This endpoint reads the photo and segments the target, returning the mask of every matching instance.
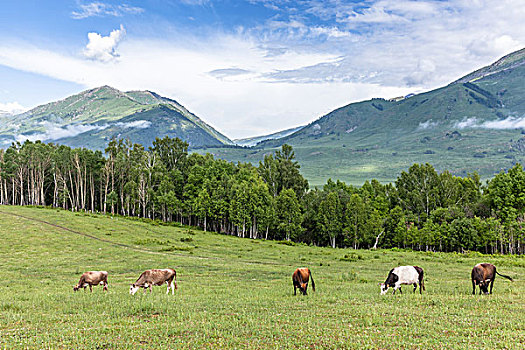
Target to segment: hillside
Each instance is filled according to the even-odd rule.
[[[0,144],[8,145],[15,139],[21,141],[26,139],[49,141],[72,146],[96,149],[104,149],[110,139],[115,137],[128,138],[133,142],[149,146],[155,138],[165,136],[178,137],[186,141],[192,146],[232,144],[230,140],[211,127],[174,100],[163,97],[149,91],[138,91],[122,92],[108,86],[103,86],[74,95],[62,100],[39,106],[27,112],[17,115],[0,117]]]
[[[296,132],[302,128],[302,126],[288,129],[274,133],[253,137],[238,139],[233,140],[236,145],[243,146],[247,146],[252,147],[263,141],[269,140],[280,139],[292,134]]]
[[[0,305],[0,347],[9,349],[80,348],[128,349],[136,348],[201,349],[332,348],[342,349],[393,348],[462,348],[521,349],[525,339],[523,328],[525,305],[522,299],[525,288],[520,278],[525,272],[522,257],[379,250],[360,250],[324,248],[303,245],[291,246],[272,241],[245,239],[180,227],[166,226],[124,218],[46,209],[14,206],[0,206]],[[426,291],[421,295],[411,293],[412,286],[403,287],[404,294],[380,296],[378,283],[384,281],[391,267],[405,264],[424,267]],[[165,295],[166,286],[153,287],[153,293],[129,295],[129,287],[146,268],[176,268],[178,288],[174,295]],[[516,277],[514,284],[498,276],[491,296],[471,296],[470,269],[480,261],[495,263],[499,272]],[[95,286],[92,293],[72,290],[82,272],[89,270],[108,270],[109,292],[105,294],[100,286]],[[315,281],[316,292],[309,285],[308,296],[293,296],[291,274],[297,266],[310,266]]]
[[[323,184],[329,177],[361,185],[367,179],[376,178],[382,181],[392,181],[400,172],[416,162],[429,162],[439,170],[450,170],[453,174],[462,175],[476,171],[486,178],[525,160],[525,139],[522,133],[525,122],[525,49],[506,56],[495,63],[466,76],[447,86],[400,100],[373,99],[344,106],[318,119],[291,135],[275,140],[264,141],[251,150],[227,149],[208,149],[212,153],[225,159],[258,162],[269,151],[285,143],[291,144],[294,148],[303,173],[314,185]]]

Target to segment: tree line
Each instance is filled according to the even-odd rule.
[[[188,153],[188,144],[180,139],[156,138],[150,148],[121,139],[111,140],[104,152],[39,142],[14,143],[8,148],[0,151],[0,204],[49,206],[75,211],[97,212],[153,219],[201,227],[203,229],[242,237],[270,239],[335,247],[372,248],[405,248],[435,251],[478,251],[486,253],[520,254],[524,252],[525,226],[525,173],[520,163],[483,184],[476,173],[460,178],[446,171],[439,173],[429,164],[415,164],[401,173],[394,183],[382,184],[375,180],[367,181],[360,187],[329,179],[323,187],[310,189],[307,180],[302,176],[291,145],[284,145],[272,154],[267,154],[257,166],[247,163],[234,163],[215,158],[209,154]]]

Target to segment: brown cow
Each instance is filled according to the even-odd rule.
[[[472,294],[475,295],[476,285],[479,285],[480,293],[489,294],[488,290],[488,286],[490,282],[490,294],[492,294],[493,285],[496,275],[497,274],[511,281],[514,281],[511,277],[501,274],[496,271],[496,267],[492,264],[488,263],[481,263],[474,266],[472,270],[471,275],[473,289]]]
[[[167,268],[169,269],[153,269],[144,271],[140,276],[135,283],[131,284],[130,289],[130,294],[133,295],[137,292],[139,288],[144,288],[144,293],[146,293],[146,289],[149,288],[151,294],[153,285],[157,285],[159,286],[166,282],[167,286],[167,295],[171,287],[172,292],[172,296],[174,293],[174,289],[177,289],[176,274],[176,270]]]
[[[307,295],[307,289],[309,280],[311,277],[312,283],[312,288],[315,293],[315,284],[312,273],[311,272],[309,268],[297,268],[294,272],[292,276],[292,278],[294,289],[294,295],[296,295],[296,291],[298,287],[300,291],[303,295]]]
[[[91,293],[92,291],[92,286],[100,284],[104,286],[103,290],[106,291],[108,290],[107,285],[108,287],[107,279],[108,273],[105,271],[90,271],[83,273],[77,285],[72,288],[75,292],[83,287],[85,292],[88,285]]]

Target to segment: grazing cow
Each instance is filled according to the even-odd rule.
[[[76,286],[72,287],[75,292],[81,288],[84,288],[84,292],[88,285],[91,293],[92,291],[92,286],[99,284],[104,286],[103,290],[106,291],[108,290],[107,285],[108,287],[107,279],[108,273],[105,271],[89,271],[82,274],[80,278],[79,282]]]
[[[480,296],[483,291],[484,294],[492,294],[493,285],[495,280],[496,274],[501,276],[512,281],[514,280],[511,277],[501,274],[496,271],[496,267],[492,264],[488,263],[481,263],[474,266],[472,270],[471,275],[473,289],[472,294],[475,295],[476,285],[479,285],[480,291]],[[488,291],[488,286],[490,282],[490,293]]]
[[[309,268],[297,268],[294,272],[292,276],[293,285],[294,287],[294,295],[296,295],[296,291],[298,287],[300,291],[303,295],[307,295],[307,291],[309,279],[311,278],[313,291],[315,292],[315,284],[312,273],[311,272]]]
[[[139,288],[144,288],[144,292],[145,294],[148,287],[151,294],[153,285],[159,286],[166,282],[167,286],[167,294],[169,294],[170,287],[172,291],[172,295],[174,294],[174,290],[177,289],[176,275],[176,271],[173,269],[150,269],[152,270],[147,270],[142,273],[135,283],[131,284],[130,289],[130,294],[133,295],[137,292]]]
[[[413,293],[417,288],[417,284],[419,284],[420,290],[420,294],[422,293],[422,289],[425,290],[423,279],[424,274],[423,269],[417,266],[400,266],[395,268],[390,271],[385,282],[379,284],[381,287],[381,295],[385,295],[390,287],[394,288],[393,289],[393,295],[398,289],[402,294],[401,285],[413,285],[414,287]]]

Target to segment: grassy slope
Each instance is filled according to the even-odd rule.
[[[457,123],[469,118],[476,118],[479,122],[496,120],[510,116],[523,117],[525,110],[523,87],[525,64],[475,81],[475,85],[491,93],[493,97],[502,100],[503,106],[491,108],[484,104],[486,97],[462,84],[454,84],[397,102],[393,102],[377,99],[356,103],[337,109],[293,134],[279,140],[265,141],[262,147],[247,150],[211,148],[206,151],[224,159],[258,163],[266,153],[273,151],[283,143],[288,143],[293,146],[305,177],[315,186],[322,185],[329,177],[361,186],[364,181],[374,178],[384,182],[394,181],[400,173],[414,163],[432,163],[439,171],[448,170],[455,175],[464,176],[476,170],[484,179],[493,177],[497,173],[525,160],[525,152],[515,146],[520,139],[519,147],[525,140],[520,129],[457,128]],[[426,122],[429,128],[421,128]]]
[[[13,348],[238,348],[291,348],[420,349],[466,348],[489,349],[499,348],[520,349],[525,341],[525,306],[523,302],[525,263],[524,258],[381,251],[357,251],[301,246],[290,247],[273,242],[257,241],[173,227],[156,226],[133,220],[42,209],[1,206],[0,215],[0,347]],[[409,293],[405,286],[405,294],[380,296],[377,282],[384,280],[390,268],[402,264],[416,264],[425,268],[427,292],[422,295]],[[155,287],[152,295],[128,296],[128,287],[145,268],[172,267],[178,271],[179,289],[174,296],[164,294],[165,288]],[[516,277],[514,284],[497,277],[493,296],[470,296],[470,268],[479,261],[495,262],[500,271]],[[98,286],[93,293],[73,293],[72,286],[84,270],[109,270],[109,292],[106,296]],[[296,266],[310,266],[318,289],[305,297],[292,295],[291,274]],[[86,237],[27,218],[39,219],[112,242],[130,245],[124,247]],[[346,254],[354,261],[341,261]],[[190,236],[191,242],[180,241]]]

